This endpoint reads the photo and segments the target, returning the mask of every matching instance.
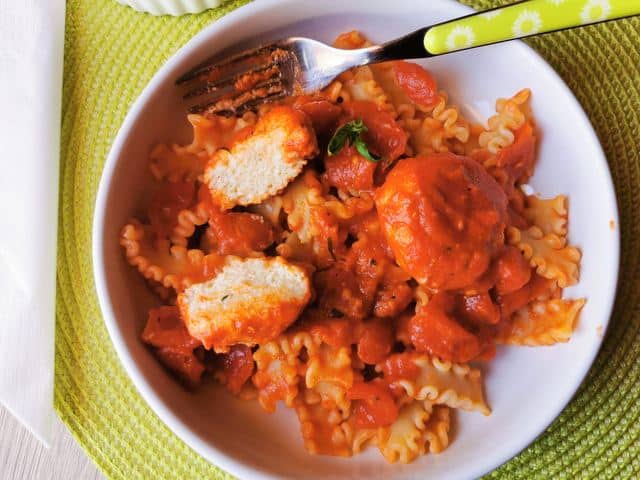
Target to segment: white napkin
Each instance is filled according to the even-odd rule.
[[[39,439],[48,447],[52,434],[55,312],[55,283],[58,188],[65,0],[0,0],[0,320],[0,401]]]

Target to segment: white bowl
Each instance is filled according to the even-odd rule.
[[[111,149],[99,188],[94,221],[93,254],[96,286],[104,319],[122,363],[145,400],[167,426],[203,457],[241,478],[369,478],[406,479],[425,475],[450,479],[477,477],[506,461],[532,442],[564,408],[582,381],[600,347],[614,299],[619,259],[618,215],[612,182],[603,152],[584,112],[564,83],[540,57],[521,42],[512,42],[428,60],[426,65],[468,115],[484,119],[493,112],[495,98],[509,96],[525,86],[533,89],[533,109],[542,135],[537,169],[531,185],[543,195],[569,194],[570,201],[570,240],[583,250],[580,284],[566,291],[568,297],[588,297],[577,330],[569,343],[539,348],[499,348],[497,357],[486,370],[486,395],[493,412],[490,417],[458,412],[451,445],[443,454],[425,456],[409,465],[388,465],[375,449],[350,459],[308,455],[304,450],[294,412],[281,406],[273,416],[262,412],[256,403],[239,401],[214,385],[194,394],[187,393],[172,380],[139,339],[149,306],[159,303],[148,291],[138,273],[126,263],[118,241],[120,228],[137,210],[147,179],[147,155],[155,142],[188,141],[189,132],[180,98],[172,83],[179,74],[219,50],[241,42],[254,43],[298,33],[330,42],[338,33],[357,28],[376,41],[385,41],[425,25],[468,13],[468,9],[449,0],[409,1],[366,0],[306,2],[293,0],[262,0],[239,9],[204,29],[162,67],[132,107]]]

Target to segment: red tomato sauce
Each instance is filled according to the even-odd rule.
[[[500,305],[503,319],[509,318],[513,313],[525,306],[534,299],[550,291],[553,281],[546,279],[531,271],[530,281],[517,290],[507,294],[498,297],[498,301]]]
[[[159,188],[155,192],[148,208],[148,214],[149,220],[155,232],[161,237],[168,237],[177,223],[177,216],[180,211],[189,207],[193,204],[195,193],[195,182],[171,182],[162,182]]]
[[[479,337],[464,327],[455,317],[456,301],[455,295],[445,292],[434,295],[430,300],[429,303],[412,318],[409,323],[409,330],[411,341],[418,352],[425,352],[437,356],[444,360],[462,363],[470,361],[480,355],[484,348],[483,343]]]
[[[533,127],[531,123],[527,121],[515,133],[515,138],[513,144],[499,151],[496,158],[497,166],[507,171],[513,183],[517,182],[524,183],[532,174],[535,162],[535,150],[536,140]]]
[[[378,163],[368,160],[358,153],[354,147],[349,145],[344,147],[336,154],[325,158],[325,177],[330,185],[345,191],[356,190],[369,190],[373,188],[374,184],[374,174]]]
[[[415,359],[416,355],[415,353],[404,352],[402,353],[394,354],[389,356],[382,362],[380,366],[383,377],[387,382],[392,382],[393,380],[402,379],[414,380],[420,375],[420,369],[413,360]]]
[[[370,150],[377,155],[390,160],[394,160],[404,153],[406,148],[408,137],[406,133],[398,124],[390,113],[380,109],[377,105],[372,102],[366,101],[351,101],[343,103],[343,108],[345,113],[341,119],[340,124],[342,125],[354,119],[361,119],[368,130],[363,134],[363,138]]]
[[[274,242],[275,234],[273,227],[261,215],[244,212],[223,212],[213,204],[208,188],[204,186],[198,192],[198,200],[202,203],[209,213],[209,227],[206,232],[206,236],[202,241],[207,251],[213,251],[220,255],[227,255],[250,256],[265,249]]]
[[[504,192],[491,176],[476,162],[468,158],[447,153],[401,160],[390,172],[385,182],[376,192],[376,203],[380,222],[399,265],[420,282],[435,290],[461,289],[475,281],[488,269],[494,254],[504,244],[504,229],[507,219],[506,211],[507,201]]]
[[[194,349],[200,346],[201,342],[190,336],[181,319],[178,308],[174,306],[164,306],[149,310],[148,320],[142,335],[142,341],[156,348],[155,354],[159,360],[189,386],[194,386],[198,383],[205,368],[203,363],[193,354]]]
[[[327,100],[311,96],[297,96],[292,106],[297,109],[303,111],[310,119],[316,134],[320,136],[325,136],[331,134],[336,129],[339,119],[343,112],[341,107],[332,103]]]
[[[355,416],[355,422],[358,427],[365,428],[372,428],[389,426],[398,418],[398,410],[393,397],[383,382],[375,381],[366,383],[362,382],[355,383],[347,393],[347,398],[353,401],[353,412]]]
[[[149,311],[147,322],[142,334],[142,340],[146,343],[155,347],[162,348],[169,348],[175,351],[190,353],[196,348],[201,345],[201,342],[190,335],[181,318],[178,307],[174,306],[162,306],[158,308],[154,308]]]
[[[394,62],[393,67],[397,83],[409,98],[416,103],[425,107],[429,107],[438,102],[438,94],[436,82],[428,71],[421,66],[413,63],[402,61]]]
[[[362,325],[359,333],[359,337],[357,345],[357,355],[364,363],[374,365],[382,361],[388,356],[392,349],[394,342],[394,338],[392,326],[390,322],[380,319],[372,319]]]

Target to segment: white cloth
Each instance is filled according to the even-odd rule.
[[[65,0],[0,0],[0,401],[41,441],[48,447],[52,434],[55,312],[55,284],[58,190]]]

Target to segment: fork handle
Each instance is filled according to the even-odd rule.
[[[640,14],[640,0],[529,0],[514,4],[477,13],[421,29],[402,38],[384,45],[384,56],[388,58],[419,58],[438,55],[524,37],[566,29]]]

